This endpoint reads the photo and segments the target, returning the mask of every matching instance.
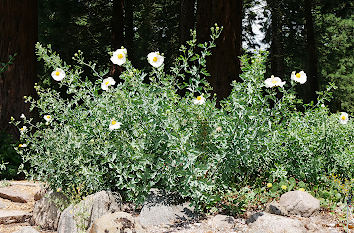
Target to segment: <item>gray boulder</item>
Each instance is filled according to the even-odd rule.
[[[281,233],[285,232],[288,233],[303,233],[307,232],[307,230],[302,222],[296,219],[294,219],[277,215],[275,215],[263,212],[259,212],[259,213],[254,214],[246,221],[249,226],[248,232],[251,233],[265,233],[263,232]]]
[[[43,229],[50,230],[57,230],[58,226],[59,219],[62,212],[60,206],[68,204],[68,200],[63,194],[50,190],[45,193],[44,189],[40,191],[41,195],[39,200],[35,203],[33,211],[33,215],[31,219],[31,224],[39,226]]]
[[[87,230],[93,223],[97,219],[106,214],[115,212],[120,211],[121,207],[121,198],[118,194],[107,191],[102,191],[88,196],[83,200],[75,205],[71,205],[63,211],[60,217],[58,228],[58,233],[75,233]]]
[[[304,217],[308,217],[310,216],[316,211],[320,209],[320,201],[312,196],[312,195],[304,191],[291,191],[282,195],[279,202],[280,206],[286,210],[289,215],[300,215]]]
[[[91,233],[98,233],[113,232],[111,233],[118,232],[123,232],[140,233],[145,232],[145,231],[141,225],[136,221],[136,219],[129,214],[124,212],[116,212],[112,214],[107,214],[95,220],[91,228],[88,232]]]
[[[171,197],[169,197],[164,193],[158,190],[153,189],[150,194],[143,206],[141,212],[138,217],[139,221],[143,227],[147,227],[161,225],[165,225],[172,224],[179,221],[185,221],[193,219],[195,216],[194,212],[194,208],[190,207],[188,203],[184,203],[180,204],[175,200]]]
[[[13,233],[39,233],[38,231],[31,227],[27,226],[25,227],[23,227],[19,230]]]

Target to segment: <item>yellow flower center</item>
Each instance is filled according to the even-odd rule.
[[[273,79],[272,78],[272,83],[275,84],[277,83],[277,80]]]
[[[24,131],[24,128],[19,129],[22,131]]]
[[[287,186],[283,185],[280,187],[284,190],[288,189],[287,188]]]
[[[20,144],[19,143],[19,147],[22,147],[24,145]]]
[[[341,118],[342,120],[346,120],[346,116],[343,115]]]
[[[50,119],[52,117],[48,115],[47,118],[48,119]]]
[[[117,55],[118,59],[123,59],[124,55],[123,57],[123,54],[119,54]]]
[[[56,71],[55,75],[58,76],[60,75],[60,72],[58,71]]]
[[[301,76],[300,73],[297,73],[295,76],[298,78],[302,77]]]
[[[157,62],[158,59],[156,55],[152,60],[154,61],[152,62]]]
[[[111,124],[114,125],[117,123],[114,119],[112,122],[111,120]]]
[[[109,83],[109,81],[105,82],[105,85],[108,85]]]
[[[267,185],[268,188],[272,187],[272,185],[273,184],[269,183]]]
[[[198,96],[197,99],[199,101],[203,98],[200,96]]]

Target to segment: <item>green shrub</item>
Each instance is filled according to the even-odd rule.
[[[190,200],[199,207],[211,207],[221,201],[222,195],[247,184],[257,186],[272,176],[276,178],[292,176],[316,182],[323,175],[336,171],[352,177],[353,147],[349,143],[353,135],[353,125],[351,121],[344,125],[339,125],[338,114],[330,116],[325,107],[311,106],[303,113],[296,111],[295,106],[299,103],[293,90],[295,82],[291,81],[290,89],[281,87],[284,83],[278,83],[280,87],[264,88],[264,62],[266,54],[260,53],[250,58],[246,56],[242,57],[242,82],[233,82],[233,90],[229,98],[223,101],[221,108],[216,108],[216,101],[210,94],[210,87],[203,77],[208,75],[206,68],[206,57],[211,55],[210,49],[215,47],[214,40],[220,35],[221,29],[216,27],[212,29],[211,41],[196,46],[195,32],[187,46],[181,46],[181,55],[167,74],[162,66],[156,65],[162,61],[161,55],[155,54],[156,60],[149,56],[149,62],[156,66],[148,73],[135,69],[126,58],[126,49],[120,49],[113,53],[113,60],[126,68],[120,77],[124,81],[115,85],[114,80],[105,78],[109,70],[98,71],[95,64],[85,61],[80,51],[72,57],[78,65],[68,65],[48,47],[37,44],[37,54],[53,72],[52,76],[57,79],[60,91],[36,86],[38,100],[27,96],[25,100],[45,118],[35,123],[32,118],[13,122],[18,128],[22,128],[21,139],[22,146],[16,149],[31,166],[30,175],[47,182],[55,189],[59,188],[69,197],[75,199],[105,189],[119,191],[126,199],[141,202],[152,187],[159,188]],[[91,67],[92,74],[83,72],[84,67]],[[182,89],[187,92],[183,97],[176,93]],[[324,92],[319,103],[327,98]],[[324,153],[324,141],[328,153]],[[97,79],[93,82],[89,81],[93,77]],[[144,83],[147,78],[150,84]]]
[[[18,168],[20,165],[22,161],[21,156],[14,149],[14,139],[8,134],[4,132],[0,132],[0,179],[11,179],[19,177],[17,173],[18,172]]]

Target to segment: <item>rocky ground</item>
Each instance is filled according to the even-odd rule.
[[[282,216],[282,213],[272,214],[272,211],[262,212],[250,212],[245,215],[245,218],[235,218],[231,216],[221,215],[197,217],[195,216],[191,217],[185,212],[189,207],[184,205],[174,206],[150,202],[145,205],[140,213],[129,211],[129,207],[122,211],[116,214],[126,216],[125,220],[130,219],[135,225],[136,231],[138,231],[136,220],[145,232],[158,233],[170,233],[174,232],[183,233],[208,233],[247,232],[251,233],[262,232],[295,232],[305,232],[336,233],[345,232],[343,225],[336,212],[331,212],[320,209],[306,216],[306,214],[302,213],[295,215]],[[37,232],[42,233],[57,232],[55,231],[44,231],[38,226],[33,226],[29,229],[32,215],[38,215],[38,211],[33,211],[36,199],[35,194],[41,190],[41,184],[37,182],[23,181],[4,181],[0,183],[0,233],[11,233],[15,232],[28,233]],[[100,218],[99,221],[95,220],[90,229],[90,233],[106,232],[100,230],[100,222],[106,227],[104,223],[107,219]],[[64,220],[59,223],[59,228],[63,229]],[[75,207],[71,207],[70,213],[75,212]],[[99,201],[105,200],[102,196],[98,196]],[[276,205],[281,213],[283,211],[280,207]],[[178,214],[181,218],[174,219]],[[71,233],[70,230],[64,231],[60,231]],[[62,215],[68,214],[64,211]],[[70,219],[69,214],[66,219]],[[94,196],[91,200],[95,200]],[[91,212],[91,216],[95,215]]]

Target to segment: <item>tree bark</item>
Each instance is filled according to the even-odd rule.
[[[279,7],[279,2],[274,0],[268,0],[268,5],[270,6],[271,16],[271,40],[270,53],[271,67],[271,71],[272,75],[280,77],[284,77],[284,57],[282,51],[282,34],[281,13]]]
[[[133,17],[133,10],[134,4],[133,6],[134,1],[132,0],[126,0],[125,3],[125,45],[127,49],[129,54],[128,53],[129,60],[133,62],[134,58],[134,51],[133,47],[134,39],[134,33],[133,26],[134,28],[133,22],[134,18]]]
[[[211,75],[211,76],[207,78],[213,88],[213,92],[217,95],[217,100],[219,101],[229,96],[232,90],[231,83],[232,81],[237,79],[240,72],[240,63],[239,56],[241,55],[242,23],[242,0],[220,0],[216,1],[210,0],[198,0],[197,5],[197,33],[198,41],[202,42],[210,40],[210,27],[216,23],[220,26],[225,27],[220,37],[217,41],[215,50],[212,56],[207,59],[207,68]]]
[[[183,44],[189,39],[190,39],[190,32],[191,28],[192,30],[194,29],[195,17],[195,5],[196,1],[194,0],[180,0],[180,20],[179,24],[180,38],[180,43]]]
[[[35,43],[37,42],[38,26],[38,6],[37,0],[0,0],[0,26],[1,30],[0,37],[0,59],[3,63],[8,60],[9,55],[18,54],[15,58],[14,64],[10,66],[8,70],[0,75],[0,131],[5,131],[18,137],[18,132],[15,128],[8,124],[11,116],[18,119],[21,114],[29,115],[29,105],[24,103],[23,96],[33,95],[34,91],[34,84],[37,79],[35,49]]]
[[[305,100],[306,102],[315,101],[317,100],[317,96],[316,91],[318,91],[318,69],[317,71],[318,64],[318,60],[316,48],[315,36],[315,32],[312,14],[312,9],[311,0],[305,0],[305,21],[306,21],[305,25],[307,48],[307,79],[308,77],[307,86],[308,90],[305,94]]]
[[[113,0],[112,24],[112,50],[114,51],[121,48],[121,46],[124,46],[124,0]],[[112,64],[110,75],[117,79],[121,73],[122,72],[122,68],[120,66]]]

